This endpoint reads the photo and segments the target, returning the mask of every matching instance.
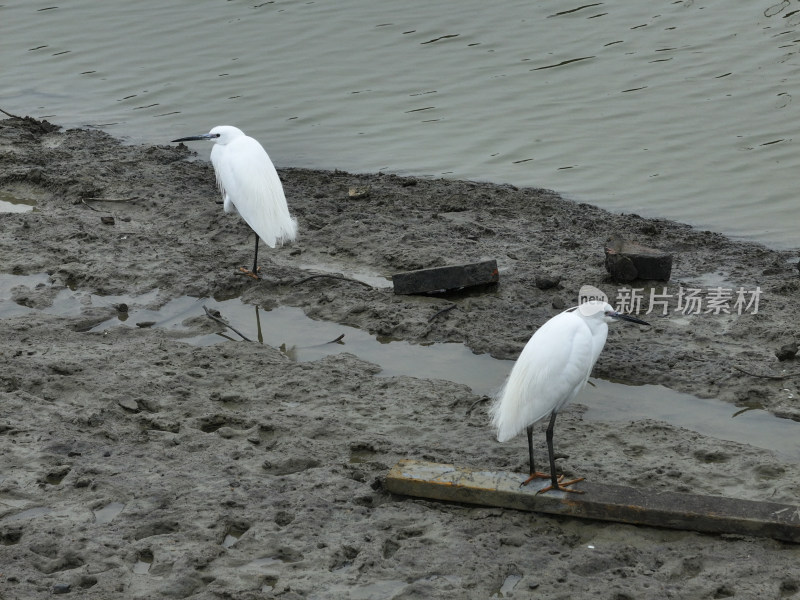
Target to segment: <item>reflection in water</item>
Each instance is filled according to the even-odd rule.
[[[59,292],[53,305],[43,311],[52,314],[79,314],[84,305],[103,305],[124,302],[129,306],[123,317],[120,313],[89,330],[96,333],[119,327],[135,327],[145,322],[173,332],[184,342],[205,347],[223,342],[245,343],[229,331],[192,335],[194,319],[204,315],[203,306],[219,312],[220,318],[249,338],[279,349],[295,362],[311,361],[342,352],[348,352],[381,367],[380,376],[387,377],[403,375],[426,379],[443,379],[466,385],[479,395],[492,395],[497,391],[510,371],[513,361],[495,359],[487,354],[477,355],[461,343],[411,344],[404,341],[381,339],[359,329],[336,323],[312,320],[299,308],[282,306],[269,310],[246,304],[237,298],[218,301],[185,296],[171,300],[158,309],[144,308],[156,302],[157,290],[135,297],[101,297],[64,289]],[[632,421],[643,419],[659,420],[708,435],[774,450],[796,459],[800,457],[800,424],[790,420],[776,418],[755,405],[739,410],[727,403],[680,393],[658,385],[633,386],[593,379],[575,401],[588,407],[584,419]],[[21,284],[32,286],[43,285],[48,276],[14,276],[0,274],[0,316],[13,316],[34,310],[13,303],[9,290]]]

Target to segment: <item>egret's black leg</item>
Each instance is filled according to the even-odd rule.
[[[549,478],[549,475],[544,473],[538,472],[535,469],[533,446],[533,425],[529,425],[526,429],[528,443],[529,459],[530,473],[528,478],[520,484],[522,487],[526,485],[536,478]]]
[[[258,254],[259,236],[255,233],[255,243],[254,262],[252,271],[248,271],[245,267],[240,267],[239,271],[250,277],[255,279],[259,279],[258,272]]]
[[[551,415],[550,421],[546,431],[546,437],[551,471],[550,475],[551,481],[551,485],[541,489],[536,493],[542,493],[551,490],[558,490],[567,492],[582,493],[582,491],[571,489],[568,486],[583,480],[583,478],[577,478],[568,482],[562,482],[564,476],[558,477],[556,473],[555,461],[553,443],[554,426],[557,413],[554,411]]]
[[[259,242],[259,237],[257,233],[255,235],[255,244],[254,261],[252,273],[258,278],[258,274],[257,270],[258,266],[257,264],[258,260],[257,261]]]
[[[533,426],[531,425],[526,428],[529,456],[529,465],[530,467],[529,474],[532,475],[536,472],[535,469],[534,457],[533,446]]]
[[[556,472],[554,453],[553,442],[554,426],[557,414],[557,412],[553,410],[546,432],[546,437],[551,473],[551,484],[554,490],[559,488]]]

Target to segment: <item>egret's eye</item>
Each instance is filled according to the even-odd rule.
[[[213,134],[212,137],[217,138],[219,138],[221,134],[217,133],[218,134]]]

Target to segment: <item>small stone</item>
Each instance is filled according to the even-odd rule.
[[[539,274],[535,276],[535,284],[538,289],[542,290],[546,290],[551,289],[557,287],[560,283],[562,277],[556,276],[552,276],[543,274]]]
[[[237,433],[235,429],[227,426],[224,426],[217,429],[216,433],[221,437],[225,439],[231,439],[235,437]]]
[[[238,393],[234,392],[220,392],[217,397],[212,397],[212,399],[220,402],[227,403],[242,403],[246,401],[246,397],[245,397]]]
[[[783,361],[790,360],[794,359],[798,351],[798,345],[795,341],[780,347],[775,353],[779,361]]]
[[[366,198],[370,196],[371,188],[368,186],[357,186],[349,189],[349,194],[348,194],[351,199],[361,199]]]
[[[54,584],[53,589],[53,594],[65,594],[71,592],[71,585],[67,583],[57,583],[59,584]]]
[[[127,397],[118,400],[118,404],[124,409],[133,412],[139,412],[139,408],[138,404],[134,399]]]
[[[107,225],[113,225],[115,224],[115,220],[113,216],[102,216],[101,219],[101,223]]]

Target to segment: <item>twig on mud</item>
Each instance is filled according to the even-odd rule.
[[[439,316],[454,309],[458,305],[454,304],[453,304],[440,310],[431,316],[428,320],[429,323]]]
[[[479,399],[472,403],[472,404],[467,411],[466,414],[468,417],[472,412],[473,410],[477,405],[487,401],[487,400],[491,400],[489,396],[484,395]]]
[[[20,119],[23,118],[13,114],[12,114],[0,108],[0,112],[1,112],[9,117],[14,118]]]
[[[793,373],[782,375],[759,374],[750,372],[742,368],[735,365],[732,365],[733,368],[745,374],[753,377],[769,379],[776,380],[781,380],[794,377],[800,376],[800,372]]]
[[[1,112],[9,117],[22,120],[29,124],[35,125],[41,132],[46,133],[59,129],[57,126],[53,126],[46,121],[40,121],[32,117],[27,116],[23,117],[10,113],[0,108],[0,112]],[[45,126],[46,123],[50,127]]]
[[[139,200],[143,199],[141,197],[133,196],[134,197],[122,198],[95,197],[89,197],[81,200],[95,201],[102,202],[126,202]]]
[[[329,344],[337,343],[340,341],[344,338],[345,334],[343,333],[336,338],[326,343]]]
[[[315,278],[319,278],[324,277],[352,282],[360,284],[371,289],[373,288],[373,286],[365,282],[343,276],[339,275],[329,274],[316,274],[304,278],[293,283],[293,286],[299,285],[308,281]]]
[[[204,305],[201,305],[208,317],[230,329],[240,336],[246,341],[250,342],[252,341],[243,334],[222,319],[212,314],[210,310]]]
[[[104,211],[96,208],[86,203],[85,199],[81,198],[81,203],[83,204],[90,209],[97,212],[111,212],[109,211]]]

